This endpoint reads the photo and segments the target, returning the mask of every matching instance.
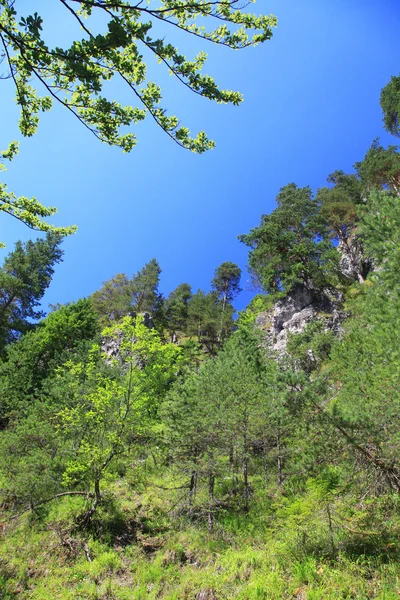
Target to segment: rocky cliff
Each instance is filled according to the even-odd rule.
[[[256,318],[256,325],[264,332],[266,341],[269,347],[275,352],[278,357],[282,357],[285,353],[289,334],[295,334],[303,332],[307,324],[316,319],[324,322],[324,327],[337,333],[340,332],[342,322],[345,318],[345,314],[342,308],[342,296],[338,291],[326,290],[319,292],[308,289],[304,286],[298,285],[284,298],[279,300],[270,310],[258,314]]]

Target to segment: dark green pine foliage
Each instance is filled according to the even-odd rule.
[[[232,334],[234,327],[233,316],[235,311],[231,304],[227,302],[224,307],[218,296],[217,292],[212,292],[205,294],[202,290],[198,290],[192,297],[188,304],[188,317],[187,334],[191,337],[196,336],[199,342],[206,350],[209,354],[215,354],[222,345],[225,340]]]
[[[137,313],[142,313],[147,312],[151,314],[155,314],[159,308],[161,298],[158,289],[161,269],[156,259],[154,258],[144,266],[136,275],[132,277],[131,283],[132,295],[132,310]]]
[[[42,298],[51,281],[54,271],[54,266],[62,260],[63,252],[60,248],[62,238],[58,235],[49,232],[44,239],[39,239],[34,242],[30,241],[25,243],[17,242],[14,251],[7,256],[0,271],[0,354],[4,354],[6,346],[17,339],[22,334],[34,328],[34,321],[44,316],[44,312],[38,309]]]
[[[385,129],[393,135],[399,137],[400,137],[400,76],[392,76],[390,82],[382,89],[381,93],[380,102],[383,113],[383,118]]]
[[[321,207],[321,215],[327,222],[332,238],[347,243],[354,228],[357,218],[357,206],[361,204],[363,200],[362,185],[360,180],[356,174],[347,174],[340,170],[338,170],[328,176],[327,181],[332,186],[319,188],[316,195]]]
[[[252,328],[241,328],[227,342],[222,352],[204,364],[197,373],[192,374],[183,382],[177,383],[163,407],[163,419],[167,426],[167,442],[175,464],[174,468],[179,476],[188,479],[188,493],[187,500],[190,514],[201,512],[207,517],[209,529],[213,526],[215,515],[221,508],[226,508],[230,503],[247,511],[250,505],[251,489],[250,478],[259,467],[258,454],[255,450],[275,452],[276,430],[279,419],[279,407],[280,395],[275,362],[267,362],[260,348],[260,340]],[[264,477],[270,477],[269,460],[261,461]]]
[[[372,144],[362,161],[354,164],[366,194],[374,190],[386,189],[400,195],[400,154],[397,146],[389,146],[385,149],[377,139]]]
[[[231,302],[241,291],[240,285],[241,271],[237,264],[230,262],[224,262],[216,269],[212,282],[212,287],[217,293],[223,304],[224,308],[227,301]]]
[[[346,322],[346,336],[335,344],[329,366],[331,384],[329,394],[331,400],[329,408],[333,422],[344,438],[344,442],[352,447],[357,459],[367,468],[373,468],[380,477],[382,484],[400,491],[400,463],[398,459],[400,450],[399,422],[400,418],[400,362],[398,348],[398,334],[400,327],[400,208],[398,198],[383,192],[375,192],[370,198],[366,207],[361,212],[360,230],[367,254],[373,258],[376,268],[365,285],[361,287],[347,305],[353,316]]]
[[[313,196],[310,187],[299,188],[296,184],[292,183],[282,188],[277,197],[277,208],[269,215],[263,215],[259,226],[252,229],[250,233],[239,236],[240,240],[251,248],[249,255],[249,261],[251,269],[265,291],[272,293],[284,289],[287,293],[297,284],[302,284],[309,288],[320,288],[327,284],[326,261],[326,253],[332,250],[330,239],[326,239],[327,231],[327,226],[320,213],[320,205],[318,199]]]
[[[188,304],[192,296],[191,286],[186,283],[182,283],[172,292],[169,295],[165,302],[165,307],[166,325],[171,337],[172,341],[176,341],[178,337],[178,332],[184,332],[187,330],[188,314]]]
[[[131,291],[131,282],[125,274],[117,274],[109,280],[103,283],[101,289],[93,293],[91,297],[93,308],[98,316],[101,325],[106,326],[113,322],[117,321],[127,315],[131,309],[132,296]]]
[[[161,269],[155,258],[145,265],[141,270],[129,279],[125,274],[117,274],[109,280],[103,283],[102,287],[91,296],[91,300],[94,310],[98,315],[101,326],[107,326],[120,320],[125,316],[133,314],[148,313],[152,316],[157,318],[162,308],[162,297],[158,290],[159,281]]]

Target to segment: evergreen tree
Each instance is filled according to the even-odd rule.
[[[172,340],[176,341],[178,331],[179,332],[185,332],[187,328],[188,314],[188,304],[192,296],[191,285],[184,283],[178,286],[174,291],[170,293],[165,303],[165,310],[167,327],[171,335]]]
[[[216,291],[223,304],[223,310],[228,300],[230,303],[241,291],[240,285],[241,269],[235,263],[229,262],[224,262],[216,269],[212,283],[212,289]]]
[[[156,259],[154,258],[149,262],[132,278],[131,285],[132,294],[131,309],[138,314],[146,312],[153,314],[156,312],[160,302],[160,295],[158,289],[161,269]]]
[[[379,140],[375,140],[362,161],[354,164],[362,184],[367,193],[374,190],[387,189],[392,191],[400,196],[400,154],[397,146],[389,146],[386,150],[379,142]]]
[[[325,270],[325,260],[326,254],[331,248],[331,243],[326,238],[326,224],[320,214],[320,208],[318,200],[312,197],[312,192],[309,187],[299,188],[293,183],[282,188],[277,197],[277,208],[269,215],[263,215],[259,226],[250,231],[250,233],[239,236],[240,240],[251,248],[249,255],[250,266],[265,291],[272,293],[284,289],[287,293],[297,284],[302,284],[310,288],[317,288],[326,285],[327,276]]]
[[[100,324],[103,328],[112,322],[118,321],[129,313],[131,309],[132,297],[131,283],[125,274],[117,274],[109,280],[103,283],[101,289],[93,293],[91,297],[93,308],[98,315]]]
[[[386,130],[395,136],[400,137],[400,76],[392,76],[390,82],[382,89],[381,93],[380,102],[383,113],[383,119]]]
[[[89,301],[84,299],[61,308],[49,314],[34,330],[27,333],[15,343],[8,346],[6,355],[0,363],[0,421],[4,425],[10,417],[19,419],[24,413],[25,408],[34,402],[46,379],[66,360],[79,353],[87,354],[88,349],[100,332],[96,316]]]
[[[321,206],[321,215],[328,223],[333,238],[344,243],[348,242],[357,221],[357,206],[363,202],[362,185],[360,179],[354,174],[347,174],[339,170],[329,175],[327,179],[328,183],[332,184],[331,187],[324,187],[317,190],[317,199]]]
[[[202,344],[210,354],[215,354],[222,345],[225,340],[230,336],[233,331],[234,327],[233,319],[234,309],[230,303],[227,303],[224,308],[218,297],[217,292],[211,292],[206,294],[199,289],[192,297],[188,304],[188,319],[187,332],[189,336],[196,336],[200,344]]]
[[[0,353],[4,353],[7,344],[17,339],[23,333],[35,327],[33,322],[43,316],[44,312],[38,308],[42,298],[51,281],[54,271],[54,266],[62,260],[63,251],[59,247],[62,240],[60,236],[53,233],[48,233],[45,239],[39,239],[35,242],[29,241],[25,243],[17,242],[15,250],[7,256],[0,271]]]
[[[257,468],[255,448],[260,448],[267,454],[270,450],[270,438],[274,440],[272,446],[274,456],[278,422],[279,388],[276,377],[277,372],[275,363],[266,361],[260,349],[260,340],[251,328],[243,328],[234,334],[226,344],[222,352],[201,366],[200,370],[174,386],[162,410],[163,417],[167,425],[168,445],[175,461],[174,468],[180,476],[185,475],[188,480],[188,501],[190,512],[193,512],[197,495],[204,508],[209,528],[213,526],[215,512],[231,502],[249,511],[251,492],[251,476]],[[265,478],[269,478],[269,458],[262,461],[262,469]]]
[[[99,316],[100,325],[104,327],[122,319],[124,316],[140,314],[147,312],[153,317],[157,316],[161,308],[162,298],[158,291],[159,279],[161,270],[156,259],[153,259],[136,274],[130,279],[124,274],[119,274],[104,282],[101,289],[92,294],[91,299],[94,309]]]

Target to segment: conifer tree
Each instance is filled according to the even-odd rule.
[[[375,139],[362,161],[354,164],[362,184],[367,193],[375,190],[388,189],[400,196],[400,154],[397,146],[388,146],[386,149],[380,144],[378,139]]]
[[[35,242],[29,241],[25,243],[17,242],[14,251],[7,256],[0,271],[0,354],[4,352],[7,344],[17,339],[23,333],[33,328],[35,321],[44,316],[44,312],[38,308],[42,298],[51,281],[54,271],[54,266],[62,260],[63,251],[59,248],[62,240],[58,234],[48,233],[44,239],[39,239]]]
[[[130,279],[124,274],[117,274],[109,280],[103,283],[101,289],[92,294],[91,299],[94,309],[99,316],[100,325],[104,327],[109,325],[114,322],[121,320],[124,316],[140,314],[146,312],[154,317],[160,309],[161,300],[161,296],[158,291],[159,279],[161,270],[156,259],[153,259]]]
[[[297,284],[301,284],[309,288],[319,288],[326,284],[326,274],[324,270],[324,259],[326,254],[331,248],[331,243],[326,238],[326,224],[320,213],[320,208],[318,200],[312,196],[310,187],[298,188],[296,184],[292,183],[282,188],[277,197],[277,208],[269,215],[263,215],[259,226],[254,228],[247,234],[240,235],[238,239],[251,248],[249,255],[249,265],[265,291],[272,293],[282,290],[288,292]]]
[[[188,312],[188,304],[192,296],[191,285],[184,283],[178,286],[174,291],[170,293],[165,303],[165,310],[167,326],[173,340],[175,342],[178,332],[184,332],[187,330]]]
[[[392,76],[390,82],[382,89],[381,93],[380,102],[383,113],[383,118],[385,129],[393,135],[399,137],[400,137],[400,76]]]
[[[212,289],[216,291],[219,297],[222,301],[223,311],[227,302],[231,302],[241,291],[240,284],[241,270],[236,263],[228,262],[224,262],[216,269],[212,283]]]

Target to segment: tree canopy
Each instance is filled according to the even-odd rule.
[[[383,119],[386,130],[390,132],[393,135],[400,137],[400,76],[392,76],[391,79],[381,92],[380,102],[383,113]]]
[[[17,105],[21,108],[19,126],[22,136],[32,136],[37,130],[40,113],[50,110],[54,103],[61,105],[99,140],[128,152],[136,145],[137,139],[132,128],[148,116],[179,146],[200,154],[215,146],[203,130],[193,136],[174,114],[169,114],[164,106],[161,86],[148,78],[148,62],[154,59],[172,75],[178,83],[193,93],[219,103],[239,105],[243,98],[239,92],[220,89],[212,77],[202,72],[208,56],[204,50],[189,59],[178,50],[174,35],[199,38],[203,42],[238,50],[270,39],[277,21],[273,15],[256,15],[245,11],[239,0],[192,0],[188,3],[179,0],[144,3],[116,2],[112,0],[59,0],[59,23],[71,22],[72,42],[63,47],[49,41],[46,18],[35,12],[26,15],[26,8],[20,0],[0,0],[0,59],[7,70],[5,79],[10,79],[15,87]],[[33,228],[47,231],[54,230],[65,235],[73,232],[75,228],[57,228],[46,222],[45,218],[53,215],[57,209],[44,206],[34,198],[17,197],[2,184],[0,188],[0,208]],[[119,81],[126,88],[132,100],[128,105],[115,99],[110,80]],[[14,141],[3,154],[3,158],[13,158],[18,147]]]
[[[14,251],[7,256],[3,266],[0,270],[0,353],[4,352],[5,346],[33,327],[34,322],[45,315],[39,308],[41,299],[50,283],[54,270],[54,266],[62,260],[63,251],[59,248],[62,238],[54,233],[48,233],[44,240],[39,239],[35,242],[29,241],[25,243],[17,242]]]
[[[330,243],[323,238],[326,232],[326,223],[321,216],[317,198],[313,197],[312,190],[308,187],[299,188],[296,184],[292,183],[282,187],[277,197],[277,208],[269,215],[263,215],[259,226],[254,228],[247,234],[240,235],[239,239],[251,248],[249,256],[249,262],[251,269],[264,289],[269,292],[277,292],[283,289],[289,291],[295,284],[300,283],[314,287],[324,283],[323,267],[324,255],[330,248]]]

